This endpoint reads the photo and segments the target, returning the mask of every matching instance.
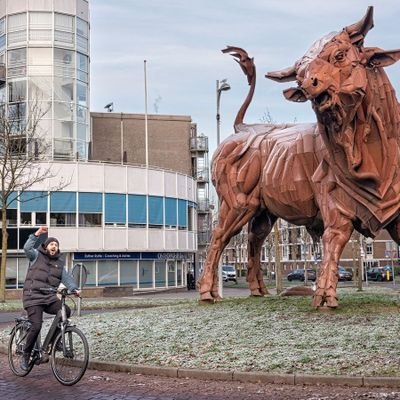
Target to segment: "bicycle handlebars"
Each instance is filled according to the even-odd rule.
[[[45,288],[40,288],[39,290],[42,292],[46,292],[50,293],[61,294],[62,296],[77,295],[78,292],[74,290],[75,291],[70,291],[66,288],[61,288],[63,289],[51,287],[47,287]]]

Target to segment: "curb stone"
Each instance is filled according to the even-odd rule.
[[[359,387],[387,387],[400,388],[400,377],[355,376],[311,375],[283,374],[276,374],[257,372],[225,371],[206,370],[198,369],[189,369],[169,367],[161,367],[141,365],[137,365],[126,363],[95,360],[93,359],[89,361],[88,368],[93,370],[119,372],[149,375],[163,376],[177,378],[189,378],[209,380],[217,380],[273,384],[302,385],[335,385]],[[7,354],[8,350],[6,345],[0,343],[0,353]]]

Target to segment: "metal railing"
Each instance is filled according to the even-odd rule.
[[[190,150],[193,151],[208,151],[208,137],[204,136],[200,136],[198,137],[194,137],[190,138]]]

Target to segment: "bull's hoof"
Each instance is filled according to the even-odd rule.
[[[260,291],[263,296],[265,295],[269,295],[270,294],[267,288],[265,287],[263,288],[261,288]]]
[[[312,302],[312,306],[315,308],[323,307],[325,305],[325,301],[324,296],[318,295],[314,295],[313,298]]]
[[[209,303],[214,303],[214,298],[211,294],[210,292],[205,292],[200,294],[200,302]]]
[[[328,296],[314,295],[312,302],[312,306],[317,309],[319,308],[326,307],[324,308],[334,309],[338,307],[338,303],[337,298],[332,296]]]
[[[258,289],[252,289],[250,292],[250,297],[263,297],[263,293]]]
[[[326,299],[326,306],[333,309],[338,307],[338,303],[337,298],[332,296],[328,296]]]

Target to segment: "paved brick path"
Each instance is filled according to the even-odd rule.
[[[25,400],[157,400],[267,400],[365,400],[370,399],[400,400],[400,392],[390,389],[312,386],[268,385],[232,382],[205,381],[193,379],[178,379],[107,372],[88,370],[82,380],[76,386],[68,387],[60,385],[53,376],[48,364],[36,366],[28,376],[23,378],[15,377],[8,368],[7,359],[4,354],[0,354],[0,399]]]

